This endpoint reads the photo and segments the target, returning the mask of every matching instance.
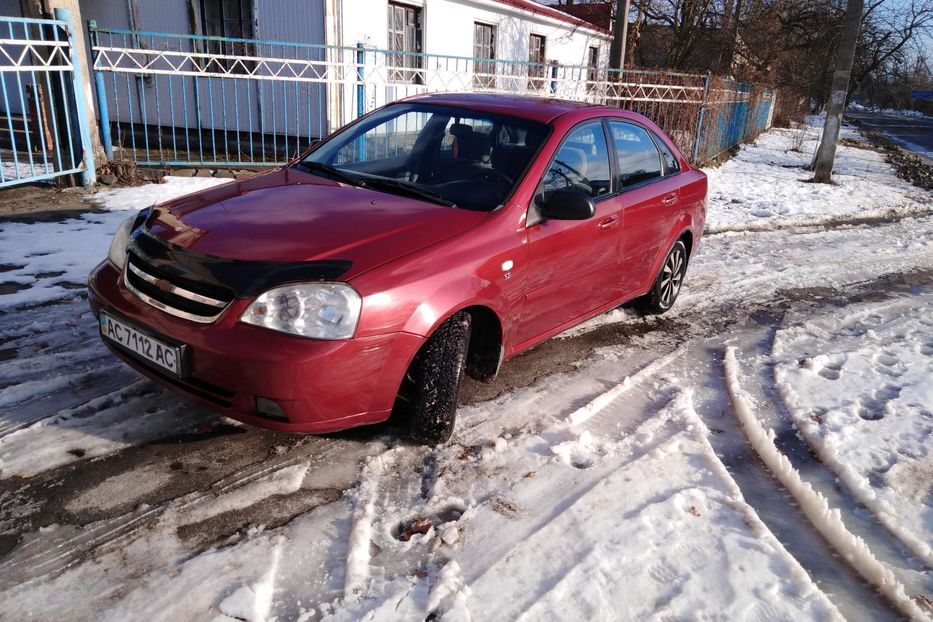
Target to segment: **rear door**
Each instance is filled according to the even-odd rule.
[[[662,155],[650,131],[638,124],[626,121],[612,120],[608,123],[612,144],[616,153],[617,188],[621,191],[620,200],[624,221],[621,235],[622,277],[625,296],[644,290],[655,278],[654,267],[660,254],[667,251],[663,246],[678,215],[679,196],[678,181],[674,178],[676,172]],[[671,157],[672,163],[676,167],[676,158]]]
[[[619,297],[619,260],[621,221],[620,205],[611,195],[611,173],[610,154],[602,121],[592,120],[576,126],[566,135],[542,180],[529,211],[527,234],[529,253],[525,302],[517,330],[516,342],[520,343],[541,335]],[[559,189],[572,189],[588,195],[594,199],[596,206],[595,217],[586,220],[562,221],[541,219],[536,206],[552,192]]]

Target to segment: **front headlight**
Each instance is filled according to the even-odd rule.
[[[128,246],[134,230],[145,221],[150,208],[146,208],[136,214],[129,217],[122,222],[113,237],[108,253],[108,258],[118,269],[122,271],[125,265]]]
[[[240,318],[242,322],[308,338],[335,340],[352,338],[359,319],[362,301],[358,293],[348,285],[340,283],[299,283],[274,288],[260,295],[244,312]]]
[[[118,269],[123,270],[126,260],[127,248],[131,237],[136,216],[134,215],[123,221],[117,230],[112,240],[108,254],[108,258]]]

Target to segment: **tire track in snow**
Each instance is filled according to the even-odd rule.
[[[623,381],[611,389],[597,396],[585,405],[577,409],[568,415],[567,419],[571,424],[578,425],[582,424],[603,410],[610,404],[639,383],[651,377],[683,354],[685,348],[679,348],[674,351],[656,359],[630,376],[626,377]]]
[[[69,386],[64,390],[41,395],[8,406],[8,413],[0,418],[0,438],[44,420],[76,411],[96,400],[115,396],[142,379],[128,368],[115,367],[104,372],[96,372],[89,374],[90,378],[82,374],[84,382],[79,381],[76,386]]]
[[[84,300],[71,300],[34,308],[22,308],[2,314],[6,330],[0,332],[3,347],[15,351],[15,357],[0,362],[0,399],[3,413],[0,417],[0,438],[38,422],[79,408],[99,398],[109,396],[137,381],[141,377],[111,356],[98,338],[95,321],[83,322],[91,316]],[[5,392],[9,400],[2,400]]]
[[[378,478],[384,472],[383,455],[368,459],[363,465],[359,485],[355,493],[355,497],[352,524],[348,540],[348,550],[345,561],[344,590],[344,601],[356,600],[363,593],[370,570],[370,554],[375,508],[378,495]]]
[[[20,545],[0,563],[0,590],[5,590],[53,574],[57,574],[83,561],[85,555],[107,544],[115,543],[139,530],[142,522],[146,522],[164,511],[163,506],[145,509],[84,527],[66,526],[67,534],[61,534],[58,529],[54,534],[45,534],[40,531],[31,535],[28,541]]]
[[[311,441],[288,453],[260,460],[219,480],[207,489],[183,495],[151,507],[143,507],[135,511],[80,527],[69,526],[51,533],[34,532],[28,535],[25,541],[11,551],[0,563],[0,590],[6,590],[23,583],[59,573],[82,561],[97,550],[135,540],[147,526],[169,512],[181,517],[187,512],[195,513],[198,507],[232,494],[258,481],[272,476],[276,473],[306,463],[309,469],[326,462],[345,451],[344,443],[337,439],[313,436]]]
[[[694,388],[694,404],[696,413],[711,432],[707,438],[717,457],[740,490],[745,501],[786,550],[804,569],[849,622],[896,619],[899,613],[884,599],[879,597],[875,589],[838,556],[822,535],[812,526],[793,498],[755,453],[733,412],[725,381],[722,360],[722,336],[706,340],[695,340],[683,361],[691,364],[679,370],[675,367],[670,373],[680,373],[680,381]],[[728,334],[732,340],[740,337],[734,331]],[[746,331],[758,334],[759,330],[746,327]]]
[[[863,211],[856,214],[846,215],[810,216],[770,219],[763,221],[752,221],[745,223],[728,223],[721,225],[708,225],[703,236],[713,236],[730,233],[785,231],[793,234],[819,232],[839,228],[847,228],[885,224],[928,215],[933,207],[933,203],[925,196],[923,201],[915,201],[900,208],[885,208]]]
[[[647,399],[658,408],[639,409],[647,418],[633,428],[612,430],[615,439],[606,456],[581,471],[565,470],[566,483],[550,481],[550,485],[580,492],[556,506],[555,511],[540,519],[538,510],[531,525],[520,525],[520,530],[483,507],[494,524],[484,526],[484,531],[498,534],[496,519],[512,546],[497,546],[498,537],[483,542],[481,556],[473,548],[469,553],[477,559],[468,575],[467,585],[476,593],[496,592],[496,581],[501,577],[510,577],[521,568],[523,574],[515,579],[522,589],[510,592],[507,610],[496,609],[496,614],[503,619],[542,619],[562,611],[559,604],[583,586],[589,576],[597,580],[578,615],[588,610],[590,616],[607,615],[609,602],[600,600],[600,580],[611,580],[601,570],[601,559],[613,550],[612,535],[593,531],[590,519],[593,508],[606,507],[609,498],[630,487],[632,474],[647,470],[656,473],[659,456],[679,454],[683,443],[699,442],[703,425],[692,410],[691,389],[680,388]],[[662,494],[646,494],[619,516],[619,522],[638,521],[658,507],[690,505],[698,486],[706,490],[703,483],[697,482],[664,490]],[[680,555],[695,556],[700,553],[685,542],[686,549],[670,553],[646,571],[657,584],[675,586],[663,598],[677,598],[677,575],[688,563]],[[761,524],[762,534],[758,534],[780,557],[801,585],[813,585],[806,573]],[[710,497],[726,512],[736,512],[747,522],[755,523],[757,519],[749,505],[733,501],[742,497],[736,492],[727,499],[717,492]],[[602,412],[620,414],[631,400],[618,394],[616,400]],[[523,568],[519,561],[531,551],[543,560],[541,564]],[[537,499],[540,495],[525,485],[524,499]],[[721,465],[711,476],[730,478]],[[830,611],[834,608],[824,596],[815,595]],[[602,607],[587,608],[595,602],[602,602]],[[640,558],[636,555],[631,561],[640,565]],[[582,428],[598,423],[591,419]],[[571,598],[574,607],[580,608],[580,603]],[[561,472],[548,471],[552,478]],[[716,461],[709,449],[708,459]],[[559,618],[567,618],[568,608]],[[474,525],[480,518],[471,516]],[[484,615],[491,615],[487,605]]]
[[[708,440],[709,432],[705,423],[693,408],[693,390],[689,388],[679,388],[673,391],[673,396],[660,397],[652,401],[661,402],[667,401],[667,405],[659,408],[673,411],[679,428],[657,445],[621,467],[610,476],[644,459],[654,451],[663,449],[665,445],[670,445],[669,452],[678,452],[685,436],[706,449],[697,455],[713,476],[718,477],[725,491],[714,493],[712,498],[739,515],[748,528],[773,549],[775,554],[787,565],[791,575],[802,585],[813,585],[813,581],[802,566],[780,543],[758,516],[752,507],[745,502],[740,489],[724,466],[716,457],[713,449]],[[576,569],[587,565],[590,550],[598,550],[600,543],[596,545],[555,574],[556,580],[533,598],[523,607],[519,620],[537,620],[545,617],[555,601],[560,602],[561,594],[572,593],[581,579]],[[627,520],[634,520],[653,506],[662,506],[679,497],[688,497],[695,488],[694,484],[683,488],[671,489],[664,497],[656,496],[627,511],[621,518]],[[675,568],[654,565],[648,573],[658,581],[665,581],[669,578],[664,572],[675,572]],[[829,619],[842,621],[842,617],[826,596],[818,596],[829,610]],[[605,412],[609,412],[624,404],[613,403]],[[772,610],[772,615],[762,619],[771,619],[778,614]],[[551,592],[557,596],[547,603]],[[678,597],[679,592],[667,597],[671,599]],[[664,607],[667,603],[659,603],[658,607]],[[623,396],[618,394],[615,402]],[[763,615],[761,609],[756,614]]]
[[[873,511],[845,486],[841,486],[836,473],[818,458],[808,443],[800,436],[793,416],[784,403],[777,388],[771,354],[778,325],[767,329],[767,334],[761,338],[747,339],[740,337],[733,339],[740,347],[744,360],[753,362],[743,366],[742,388],[750,396],[757,408],[758,420],[762,426],[774,430],[776,448],[789,459],[796,470],[833,505],[840,510],[849,530],[865,541],[871,551],[893,571],[909,593],[930,593],[933,589],[933,574],[925,570],[923,561],[895,535],[885,528]],[[905,309],[903,297],[884,303],[885,308],[892,310]]]
[[[915,621],[925,621],[930,619],[914,600],[910,598],[892,571],[878,560],[863,541],[848,530],[842,520],[840,511],[829,506],[825,498],[809,484],[803,480],[787,458],[774,447],[773,432],[769,434],[759,423],[752,410],[751,400],[741,387],[738,377],[739,372],[734,347],[726,350],[724,365],[727,389],[735,412],[753,448],[772,473],[797,500],[800,508],[814,526],[843,558],[867,581],[871,584],[902,614]]]
[[[680,430],[674,426],[674,419],[668,417],[654,417],[642,423],[621,444],[616,450],[620,455],[619,459],[602,462],[585,471],[586,483],[581,487],[579,481],[573,495],[566,497],[549,512],[530,524],[515,542],[506,548],[497,547],[495,542],[490,542],[485,552],[488,562],[481,568],[475,570],[467,576],[467,583],[471,585],[476,583],[494,569],[505,562],[510,556],[530,540],[551,529],[559,529],[558,519],[570,512],[590,494],[595,494],[600,485],[611,478],[616,471],[643,459],[655,449],[667,442]],[[647,443],[642,441],[640,430],[651,439]],[[560,538],[566,537],[561,533]]]
[[[856,471],[836,452],[826,451],[820,427],[809,419],[810,411],[801,407],[790,386],[782,380],[782,371],[776,367],[774,371],[775,390],[785,408],[805,439],[808,446],[819,456],[820,460],[842,483],[859,504],[867,508],[882,526],[905,546],[909,552],[933,571],[933,548],[915,534],[901,526],[896,515],[892,514],[886,506],[887,502],[876,496],[863,476]],[[829,336],[882,312],[889,316],[891,311],[922,313],[931,308],[929,302],[918,302],[917,298],[904,296],[883,304],[870,304],[861,309],[834,320],[835,328],[825,329],[819,319],[814,322],[808,321],[806,327],[812,333],[821,333]],[[796,332],[796,328],[782,328],[776,331],[771,354],[772,358],[776,358],[775,350],[781,347],[786,334]]]

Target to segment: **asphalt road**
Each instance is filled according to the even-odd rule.
[[[901,146],[913,152],[926,157],[933,162],[933,118],[927,117],[918,118],[874,112],[846,112],[845,119],[858,125],[864,129],[877,132],[886,136]]]

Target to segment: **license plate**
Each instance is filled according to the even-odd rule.
[[[116,343],[140,357],[177,376],[181,376],[182,347],[170,345],[159,340],[123,321],[101,312],[99,316],[99,323],[102,336]]]

